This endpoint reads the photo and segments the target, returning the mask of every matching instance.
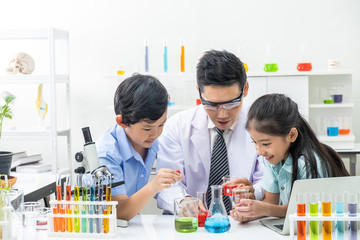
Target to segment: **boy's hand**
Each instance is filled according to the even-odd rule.
[[[156,193],[161,191],[167,188],[170,188],[172,183],[173,184],[177,182],[175,181],[180,181],[182,178],[182,174],[179,173],[171,169],[167,169],[163,168],[159,170],[153,180],[149,183],[151,187],[151,189],[155,191]]]

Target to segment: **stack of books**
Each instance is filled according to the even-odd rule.
[[[27,155],[25,151],[22,152],[20,152],[14,153],[12,161],[11,168],[14,171],[24,173],[37,173],[49,171],[51,170],[51,163],[45,162],[39,162],[43,160],[41,154],[29,155]]]

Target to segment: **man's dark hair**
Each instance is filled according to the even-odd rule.
[[[118,87],[115,93],[114,100],[114,108],[116,115],[122,115],[122,122],[126,125],[134,124],[144,120],[150,123],[154,122],[160,118],[164,113],[168,105],[169,97],[166,89],[159,80],[152,76],[148,75],[134,74],[134,75],[124,80]]]
[[[245,69],[240,59],[233,54],[224,50],[222,51],[212,50],[206,52],[200,59],[197,65],[197,83],[199,88],[202,93],[203,91],[203,87],[212,85],[217,86],[230,86],[235,83],[239,83],[239,89],[242,90],[246,82],[247,77]]]

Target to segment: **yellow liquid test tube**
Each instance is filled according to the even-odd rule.
[[[80,188],[79,186],[75,186],[74,189],[74,199],[75,201],[79,201],[80,193]],[[80,220],[79,218],[75,218],[74,221],[74,228],[75,232],[79,233],[80,231]],[[74,214],[79,214],[79,206],[77,205],[75,205]]]
[[[331,240],[332,230],[332,225],[331,221],[323,221],[322,224],[322,232],[323,240]],[[322,201],[322,216],[331,216],[331,202],[324,201],[323,203]]]
[[[73,218],[67,218],[67,232],[71,232],[69,233],[73,232],[73,227],[74,229],[73,224]],[[67,209],[67,214],[72,214],[72,209]]]
[[[109,233],[109,218],[104,218],[103,224],[104,228],[103,229],[104,233]],[[103,212],[104,215],[108,215],[109,213],[108,214],[108,209],[105,209]]]

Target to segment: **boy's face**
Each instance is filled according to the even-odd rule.
[[[143,149],[148,148],[152,145],[155,140],[156,139],[160,136],[163,130],[163,127],[166,120],[167,114],[167,109],[162,116],[161,118],[160,118],[156,121],[152,123],[149,123],[145,121],[141,121],[135,124],[131,124],[130,126],[126,126],[124,129],[127,136],[130,142],[135,150],[136,151],[140,153]]]
[[[225,130],[229,129],[234,123],[237,119],[242,107],[243,99],[247,95],[248,89],[248,84],[247,81],[244,88],[244,92],[242,95],[242,99],[239,106],[227,110],[222,107],[218,110],[207,110],[205,107],[205,110],[211,120],[215,125],[215,126],[221,130]],[[204,86],[201,95],[204,100],[214,103],[227,102],[237,98],[240,96],[241,92],[237,83],[230,86]]]
[[[290,144],[296,140],[297,132],[294,136],[294,128],[290,130],[289,134],[285,136],[276,136],[270,135],[256,131],[253,125],[255,123],[250,123],[248,131],[255,145],[255,147],[259,155],[263,156],[270,164],[275,165],[281,161],[286,159],[288,155],[288,151]]]

